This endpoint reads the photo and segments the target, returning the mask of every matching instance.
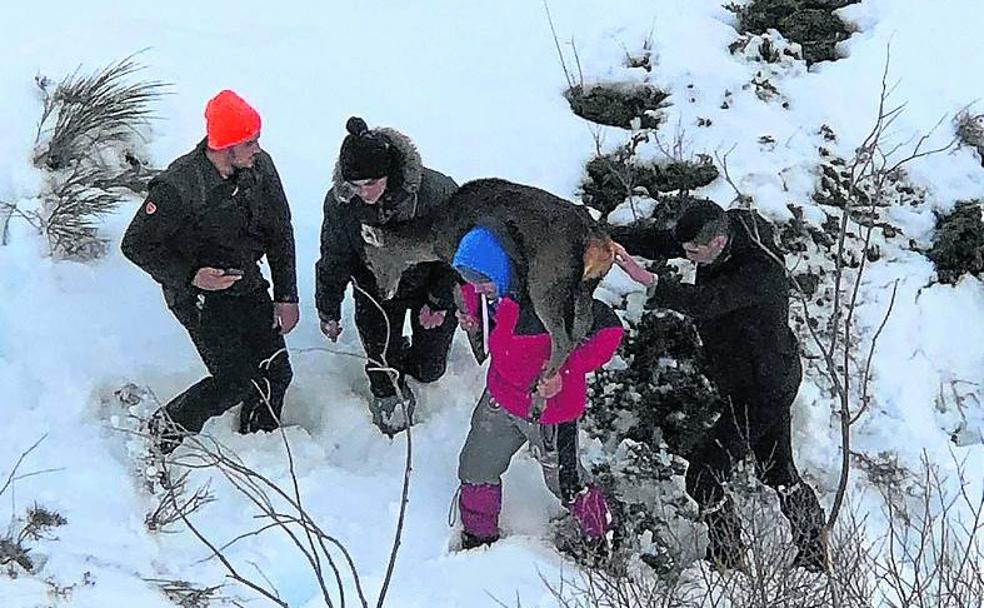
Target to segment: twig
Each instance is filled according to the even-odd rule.
[[[412,437],[413,413],[407,410],[407,398],[398,382],[399,372],[388,365],[386,354],[391,335],[391,329],[388,316],[380,303],[370,294],[353,281],[353,286],[372,302],[386,321],[386,336],[382,359],[383,366],[378,367],[379,371],[388,371],[390,380],[396,392],[400,397],[400,404],[406,425],[404,432],[406,436],[406,451],[400,508],[393,542],[385,574],[376,606],[382,608],[391,581],[402,537],[408,503],[409,486],[412,469]]]
[[[323,555],[333,571],[341,603],[345,606],[345,593],[341,573],[333,558],[328,545],[333,545],[344,557],[349,573],[352,577],[362,608],[368,607],[357,569],[351,556],[342,543],[321,530],[303,507],[292,448],[278,415],[272,407],[270,382],[265,379],[253,382],[253,386],[269,413],[277,423],[287,457],[291,486],[289,493],[268,478],[245,465],[237,455],[206,433],[189,434],[186,446],[190,451],[165,461],[165,490],[173,508],[188,528],[212,552],[208,559],[215,557],[224,565],[230,577],[282,606],[286,606],[268,579],[267,587],[246,579],[222,552],[241,540],[258,535],[272,528],[279,528],[287,535],[308,561],[316,577],[326,605],[333,606],[333,600],[326,584],[321,560]],[[220,546],[214,544],[189,521],[187,510],[178,504],[175,484],[170,482],[169,464],[192,469],[215,469],[240,493],[259,509],[262,518],[272,520],[256,530],[238,535]],[[376,606],[382,608],[393,573],[406,519],[412,463],[412,435],[408,427],[405,464],[399,516],[385,576]],[[408,424],[412,424],[412,413],[406,410],[406,397],[397,383],[400,372],[386,364],[386,348],[379,362],[363,357],[376,369],[386,372],[403,399],[401,404]],[[285,354],[287,350],[281,349],[260,363],[260,369],[268,369],[276,358]],[[274,505],[272,495],[283,500],[294,513],[281,513]],[[362,291],[382,312],[386,321],[388,345],[390,327],[388,318],[381,306],[371,295]],[[299,352],[323,351],[349,355],[321,347],[304,349]],[[302,528],[303,540],[290,527],[295,525]],[[170,418],[164,409],[165,420]]]
[[[582,67],[578,51],[575,43],[572,37],[570,44],[575,59],[575,63],[578,71],[579,80],[579,84],[583,89],[584,85],[584,76]]]
[[[878,339],[885,327],[893,309],[897,293],[899,280],[897,278],[893,283],[892,293],[889,304],[879,326],[874,335],[869,348],[861,383],[863,392],[862,397],[862,406],[851,420],[850,424],[854,424],[869,407],[869,400],[867,397],[867,391],[869,384],[870,369]]]
[[[229,482],[263,512],[265,516],[270,517],[284,532],[298,548],[308,561],[318,580],[319,585],[325,594],[326,603],[331,604],[323,579],[316,555],[312,555],[304,546],[300,539],[286,525],[287,521],[280,517],[274,508],[271,500],[257,482],[261,483],[269,488],[282,498],[288,501],[294,509],[300,513],[304,521],[310,520],[301,506],[293,502],[290,496],[270,480],[244,465],[237,463],[218,453],[219,461],[211,465],[217,468]],[[195,438],[194,442],[199,444],[204,451],[208,449]],[[331,557],[327,556],[332,565]]]
[[[26,457],[38,447],[47,437],[47,433],[44,433],[41,437],[34,442],[31,446],[21,453],[14,466],[11,470],[3,486],[0,486],[0,497],[17,480],[28,476],[45,472],[49,472],[48,470],[44,471],[40,471],[22,476],[16,476],[16,473]],[[50,471],[56,470],[52,468]]]
[[[293,456],[289,441],[278,414],[274,410],[270,401],[271,389],[268,380],[265,393],[254,380],[253,385],[259,393],[269,413],[276,422],[288,460],[288,469],[297,506],[301,504],[301,499],[299,485],[296,474]],[[325,584],[319,554],[309,527],[303,526],[312,558],[311,562],[326,603],[329,608],[333,606],[329,593]],[[330,564],[334,571],[339,591],[341,605],[345,606],[344,590],[339,571],[329,556]],[[269,369],[273,359],[282,353],[278,350],[274,355],[261,363],[261,368]]]
[[[723,170],[721,172],[727,182],[731,187],[735,193],[736,197],[734,200],[738,201],[749,198],[748,195],[744,194],[737,186],[731,176],[728,165],[728,159],[731,153],[734,151],[738,144],[734,143],[729,150],[722,155],[721,156],[717,150],[714,151],[714,157]]]
[[[231,578],[266,597],[283,608],[289,608],[287,603],[280,599],[275,593],[268,590],[246,578],[240,575],[233,565],[229,561],[191,522],[185,513],[178,508],[175,496],[171,488],[167,486],[166,490],[174,503],[174,508],[188,528],[196,537],[201,542],[211,549],[214,554],[226,568]]]
[[[548,21],[560,62],[570,89],[575,87],[572,76],[568,69],[564,55],[560,46],[558,34],[557,34],[547,0],[543,0],[544,9],[545,9]],[[582,85],[583,83],[583,76],[582,78]]]

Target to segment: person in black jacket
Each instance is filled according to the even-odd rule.
[[[292,372],[283,338],[298,322],[294,237],[288,203],[272,158],[258,145],[261,125],[259,114],[233,91],[223,90],[206,105],[207,137],[190,152],[174,161],[150,183],[149,194],[126,231],[121,247],[123,254],[161,284],[167,306],[189,334],[210,374],[166,404],[151,421],[161,435],[161,446],[166,452],[176,447],[181,431],[198,433],[207,420],[242,402],[239,430],[244,433],[276,429]],[[263,255],[267,258],[273,283],[273,301],[258,264]],[[168,415],[178,427],[162,427]]]
[[[409,138],[392,128],[369,129],[361,118],[351,117],[345,125],[348,133],[343,141],[333,176],[333,185],[325,197],[320,258],[316,264],[316,304],[323,334],[334,342],[341,332],[341,306],[347,286],[354,282],[355,322],[367,356],[366,371],[371,389],[370,409],[373,421],[387,436],[405,429],[416,402],[405,380],[406,374],[422,382],[432,382],[442,377],[456,324],[453,291],[457,278],[453,270],[444,262],[419,263],[403,273],[395,297],[384,301],[365,256],[362,226],[394,225],[439,212],[458,187],[450,177],[423,166],[418,152]],[[403,336],[404,319],[411,312],[412,341]],[[378,368],[382,366],[399,370],[396,378]]]
[[[616,245],[616,261],[632,278],[649,287],[648,308],[670,308],[693,318],[704,347],[710,378],[731,401],[731,411],[724,411],[692,458],[686,477],[687,490],[700,505],[709,528],[708,559],[727,567],[742,567],[744,561],[739,522],[718,481],[730,478],[733,465],[751,452],[755,457],[759,477],[778,492],[783,512],[790,521],[798,551],[796,564],[820,570],[827,559],[822,530],[824,515],[813,489],[802,480],[791,455],[790,410],[802,378],[797,340],[788,325],[788,283],[782,253],[777,247],[770,224],[754,212],[737,209],[726,211],[711,201],[697,201],[681,215],[672,232],[655,230],[639,224],[615,227],[610,231]],[[686,257],[698,265],[694,285],[660,280],[634,262],[629,253],[652,259]]]

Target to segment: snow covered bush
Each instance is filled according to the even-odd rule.
[[[792,544],[786,519],[779,514],[776,494],[750,475],[751,467],[740,468],[726,490],[736,502],[746,528],[742,537],[747,563],[742,572],[719,572],[701,559],[669,574],[633,566],[617,571],[583,567],[574,573],[562,576],[562,584],[548,585],[559,606],[566,608],[622,608],[730,606],[737,608],[785,608],[900,606],[911,608],[964,608],[980,606],[984,600],[984,496],[970,493],[966,469],[959,463],[947,469],[955,472],[957,480],[946,480],[941,467],[924,456],[918,470],[871,481],[882,502],[883,524],[873,524],[874,514],[863,511],[854,499],[833,528],[828,540],[830,564],[828,571],[814,574],[793,565]]]
[[[49,172],[48,189],[39,195],[43,203],[38,209],[21,211],[18,215],[26,219],[48,238],[52,256],[76,259],[90,259],[104,254],[106,242],[96,234],[100,217],[115,210],[124,199],[124,189],[142,193],[153,173],[139,157],[138,151],[148,123],[154,116],[151,104],[166,92],[167,85],[157,81],[131,81],[134,75],[145,68],[131,56],[88,75],[71,74],[55,85],[45,76],[35,78],[43,104],[35,142],[34,165]]]
[[[843,159],[821,146],[815,174],[816,183],[811,202],[801,205],[792,203],[787,206],[793,216],[791,220],[777,226],[777,233],[782,249],[787,252],[786,264],[791,281],[790,322],[806,355],[803,360],[806,373],[823,387],[830,384],[817,339],[828,345],[834,340],[839,340],[835,304],[843,307],[858,272],[863,272],[863,265],[878,260],[888,242],[902,237],[902,231],[890,221],[889,211],[892,206],[908,207],[923,204],[925,192],[911,183],[901,167],[888,172],[884,159],[877,165],[864,162],[864,158]],[[836,134],[824,124],[818,132],[826,141],[836,141]]]
[[[618,354],[624,365],[614,365],[597,373],[589,388],[590,406],[584,420],[584,428],[589,436],[600,441],[602,453],[593,459],[593,475],[607,492],[619,527],[616,544],[622,558],[637,556],[661,573],[678,570],[697,557],[693,539],[696,505],[686,496],[682,478],[687,466],[681,458],[687,456],[713,423],[724,402],[701,372],[701,347],[694,326],[682,316],[671,312],[648,312],[631,328]]]
[[[95,160],[100,148],[109,147],[126,148],[132,145],[149,120],[155,118],[150,104],[164,94],[168,85],[158,81],[128,81],[145,67],[131,56],[88,75],[80,76],[75,72],[53,86],[51,80],[43,76],[36,77],[43,105],[43,110],[37,133],[34,164],[58,171],[82,160]]]
[[[183,580],[147,579],[147,581],[156,585],[169,601],[180,608],[209,608],[215,606],[235,606],[242,607],[244,604],[234,599],[221,594],[223,585],[203,586]]]
[[[591,387],[591,409],[587,428],[596,430],[596,437],[618,428],[618,440],[628,439],[645,444],[657,449],[664,444],[675,453],[687,456],[709,426],[714,414],[724,403],[714,387],[701,373],[702,357],[700,342],[693,324],[683,316],[669,311],[653,311],[643,315],[641,320],[631,328],[618,355],[627,363],[623,369],[609,368],[598,372]]]
[[[763,34],[770,29],[778,30],[786,39],[800,43],[803,57],[809,65],[821,61],[838,59],[836,44],[850,36],[850,32],[844,22],[832,12],[860,0],[756,0],[743,6],[732,4],[728,7],[737,15],[739,33]]]
[[[955,121],[956,125],[956,134],[961,144],[972,147],[976,150],[984,166],[984,114],[973,115],[968,111],[965,110],[957,114]]]
[[[750,81],[742,86],[742,90],[752,90],[759,99],[765,102],[775,101],[784,108],[789,109],[789,99],[780,91],[779,84],[783,79],[801,76],[805,69],[801,44],[788,41],[776,30],[770,29],[761,34],[744,34],[729,45],[730,54],[743,59],[750,64],[758,66],[758,70]]]
[[[928,255],[935,265],[939,282],[954,284],[964,275],[979,276],[984,272],[984,221],[982,221],[982,201],[978,200],[959,201],[950,213],[938,215],[932,247]]]
[[[732,55],[739,55],[748,61],[772,64],[789,64],[802,59],[802,47],[798,43],[786,41],[776,30],[769,30],[762,34],[744,34],[729,45],[729,50]]]
[[[7,535],[0,537],[0,567],[6,568],[7,574],[13,578],[18,574],[15,565],[27,573],[34,573],[36,564],[30,555],[31,550],[28,545],[30,541],[36,541],[47,537],[48,532],[53,528],[62,526],[68,523],[65,517],[56,512],[36,504],[26,510],[24,516],[16,520]]]
[[[564,93],[574,114],[594,123],[628,129],[657,128],[663,120],[660,110],[665,107],[665,101],[670,95],[650,85],[644,84],[620,82],[622,83],[599,83],[591,85],[576,84],[571,87]]]
[[[606,215],[642,188],[651,198],[657,198],[662,193],[682,190],[687,191],[708,185],[718,177],[718,169],[704,158],[695,160],[639,161],[634,156],[634,146],[629,142],[609,154],[600,154],[587,163],[585,180],[582,184],[583,199],[586,204]]]
[[[36,568],[35,560],[31,556],[30,542],[48,538],[49,530],[68,524],[67,519],[59,513],[35,503],[26,509],[23,517],[16,517],[12,511],[7,531],[0,536],[0,567],[12,578],[18,576],[19,572],[34,573]],[[17,473],[27,457],[38,447],[45,437],[43,436],[22,453],[11,469],[0,489],[1,498],[9,491],[13,494],[13,488],[18,480],[48,471],[37,471],[21,474]]]

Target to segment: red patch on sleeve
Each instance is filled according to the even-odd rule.
[[[147,202],[145,206],[145,213],[149,215],[153,214],[157,211],[157,206],[151,201],[147,201]]]

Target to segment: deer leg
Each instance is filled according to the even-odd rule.
[[[577,344],[572,334],[574,314],[573,305],[574,286],[570,280],[557,280],[555,274],[550,281],[538,280],[531,268],[529,279],[529,294],[535,312],[551,338],[551,354],[541,377],[549,377],[557,373]]]

